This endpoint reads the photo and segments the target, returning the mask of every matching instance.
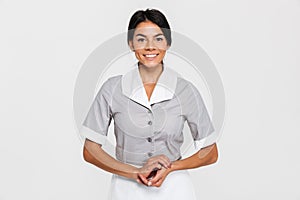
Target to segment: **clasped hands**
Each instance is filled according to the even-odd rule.
[[[137,180],[138,183],[148,186],[151,186],[160,187],[167,176],[171,171],[171,162],[167,156],[163,155],[160,155],[149,158],[147,161],[142,167],[138,169]]]

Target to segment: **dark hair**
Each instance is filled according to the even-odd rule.
[[[167,43],[170,46],[172,42],[171,36],[171,32],[169,24],[164,14],[159,11],[155,9],[146,9],[145,11],[143,10],[139,10],[134,13],[131,18],[129,23],[127,37],[127,42],[131,41],[133,40],[134,30],[138,25],[139,23],[147,21],[150,21],[160,27],[165,37],[166,37]]]

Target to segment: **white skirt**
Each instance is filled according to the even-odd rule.
[[[184,199],[191,200],[197,200],[192,182],[189,174],[187,170],[176,171],[172,172],[168,175],[163,183],[160,188],[154,187],[149,187],[142,185],[138,183],[133,180],[116,175],[113,175],[111,181],[111,187],[109,196],[109,200],[180,200]]]

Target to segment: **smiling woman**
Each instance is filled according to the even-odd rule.
[[[132,50],[134,51],[137,58],[143,66],[148,67],[157,67],[158,65],[162,65],[162,61],[169,46],[167,43],[166,39],[161,29],[157,25],[150,21],[144,21],[146,22],[141,22],[136,28],[134,34],[133,39],[129,41],[129,45]]]
[[[136,68],[123,75],[111,77],[101,87],[83,123],[81,134],[86,138],[83,153],[86,161],[113,174],[111,185],[111,200],[128,199],[132,200],[149,199],[163,200],[172,199],[183,199],[196,200],[194,190],[187,169],[208,165],[216,162],[218,155],[217,147],[215,142],[202,146],[194,155],[182,160],[180,148],[183,143],[183,125],[187,122],[194,140],[199,141],[213,133],[214,129],[200,93],[193,84],[182,78],[174,71],[165,66],[163,60],[166,53],[171,44],[171,31],[166,18],[160,11],[147,9],[146,11],[140,10],[134,13],[130,20],[128,30],[128,44],[138,60]],[[116,159],[107,154],[101,146],[105,141],[110,123],[114,119],[116,142]]]

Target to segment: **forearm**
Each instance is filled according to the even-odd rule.
[[[203,166],[212,164],[216,162],[218,158],[218,152],[216,144],[214,144],[200,150],[196,153],[189,157],[182,160],[174,161],[172,164],[171,171],[188,169],[197,168]]]
[[[85,143],[83,153],[84,159],[88,162],[108,172],[129,178],[133,179],[137,179],[137,177],[138,169],[135,167],[121,162],[112,157],[102,149],[100,145],[97,144],[87,140]]]

